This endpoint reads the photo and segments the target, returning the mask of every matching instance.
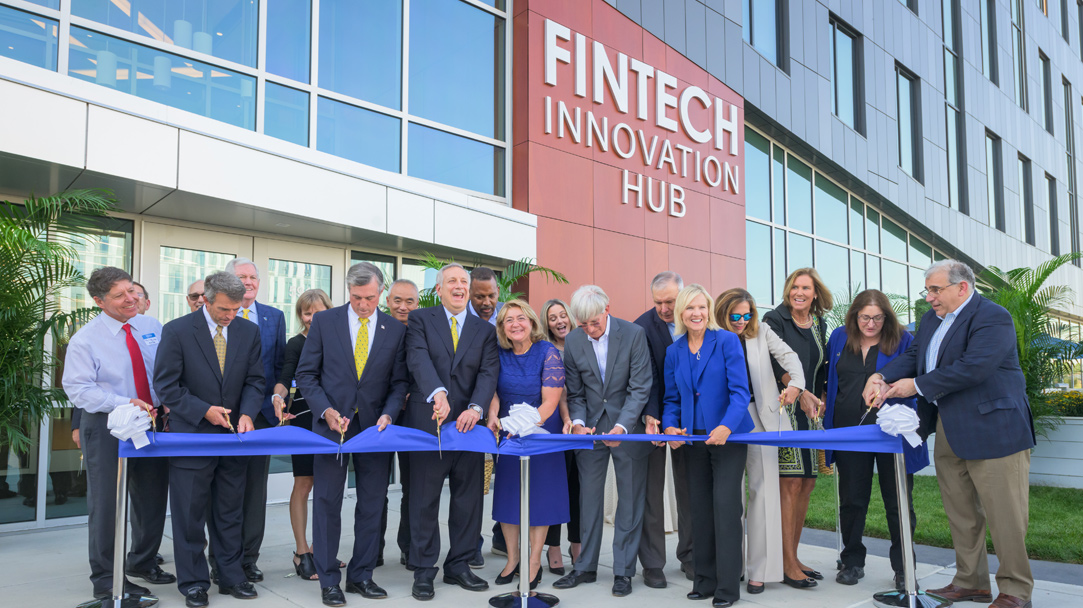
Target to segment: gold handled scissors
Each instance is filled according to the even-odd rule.
[[[436,435],[438,439],[438,449],[440,458],[442,459],[442,449],[441,426],[441,422],[439,412],[436,412]]]
[[[873,401],[868,404],[866,412],[862,416],[859,421],[857,426],[860,426],[868,415],[873,409],[873,402],[879,399],[880,395],[879,389],[878,389],[875,396]]]

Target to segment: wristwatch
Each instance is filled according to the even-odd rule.
[[[482,408],[479,405],[473,404],[469,406],[469,409],[475,412],[479,417],[479,419],[483,419],[484,417]]]

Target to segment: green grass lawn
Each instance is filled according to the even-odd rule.
[[[1032,559],[1083,564],[1083,490],[1033,485],[1030,490],[1030,520],[1027,538],[1028,553]],[[947,548],[952,547],[950,532],[935,476],[915,476],[914,498],[917,521],[915,536],[916,543]],[[835,530],[835,480],[829,476],[821,476],[812,495],[806,525],[816,529]],[[872,495],[865,531],[866,536],[889,539],[883,503],[879,491],[878,479],[874,476]],[[988,551],[993,552],[992,540],[987,537]]]

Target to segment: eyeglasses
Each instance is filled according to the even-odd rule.
[[[859,315],[858,320],[861,325],[866,325],[872,323],[877,325],[882,324],[886,316],[882,314],[874,316],[863,315]]]
[[[938,286],[931,286],[918,293],[923,298],[930,294],[935,296],[940,294],[945,288],[958,284],[958,282],[954,282],[942,287]]]
[[[190,293],[186,296],[189,300],[194,301],[198,300],[200,298],[204,295],[201,291],[200,293]]]
[[[753,317],[752,313],[739,314],[735,313],[731,313],[729,316],[730,322],[737,322],[742,320],[746,321],[750,321]]]

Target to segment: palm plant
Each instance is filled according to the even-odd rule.
[[[1080,257],[1078,253],[1058,256],[1034,268],[1025,267],[1002,272],[998,267],[989,267],[981,273],[981,280],[989,287],[981,287],[984,296],[1008,310],[1015,325],[1019,358],[1026,382],[1027,395],[1035,422],[1036,431],[1044,437],[1061,423],[1062,419],[1046,391],[1071,370],[1072,360],[1080,355],[1080,345],[1053,338],[1059,334],[1059,324],[1051,315],[1052,309],[1071,303],[1073,295],[1068,286],[1058,285],[1052,286],[1044,284],[1056,270]]]
[[[547,280],[551,280],[561,284],[567,284],[568,280],[563,274],[555,270],[535,264],[535,260],[531,258],[523,258],[505,268],[497,277],[499,293],[499,301],[505,302],[522,297],[524,293],[514,290],[517,283],[532,273],[541,273]],[[427,269],[438,270],[455,260],[441,260],[431,253],[425,252],[420,264]],[[439,298],[436,292],[436,287],[421,290],[419,297],[419,307],[433,306],[439,303]]]
[[[82,284],[85,280],[75,265],[77,255],[73,245],[86,238],[84,234],[93,224],[94,218],[102,216],[115,207],[108,193],[98,190],[74,190],[43,198],[31,197],[19,204],[0,200],[0,443],[8,445],[17,452],[26,452],[32,445],[31,429],[51,411],[56,403],[66,403],[66,395],[53,379],[60,363],[56,353],[46,349],[48,335],[57,343],[63,343],[77,325],[92,317],[94,309],[81,309],[65,313],[59,308],[58,295],[61,289]]]

